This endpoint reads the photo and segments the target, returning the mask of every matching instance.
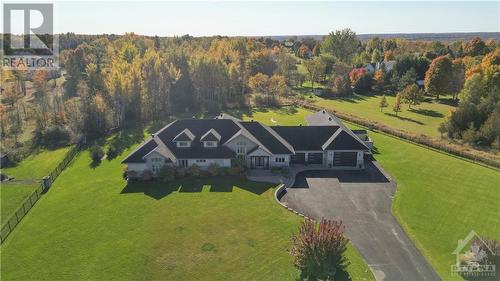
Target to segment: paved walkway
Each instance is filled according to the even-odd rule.
[[[292,188],[288,188],[281,200],[287,206],[312,218],[319,219],[323,217],[330,219],[341,219],[347,227],[346,234],[368,263],[377,280],[411,281],[432,280],[441,280],[438,276],[405,234],[392,214],[391,209],[392,200],[396,186],[381,169],[377,169],[377,162],[369,165],[365,171],[306,171],[298,174]]]

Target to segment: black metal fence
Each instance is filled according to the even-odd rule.
[[[39,200],[43,194],[47,192],[51,185],[59,175],[67,166],[73,159],[78,153],[80,149],[80,144],[77,144],[68,151],[64,158],[52,172],[48,175],[50,179],[48,185],[45,181],[38,185],[38,186],[25,200],[19,207],[9,218],[6,222],[2,222],[2,225],[0,233],[0,243],[3,243],[9,235],[21,221],[35,204]]]

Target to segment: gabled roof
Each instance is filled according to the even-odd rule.
[[[247,122],[238,122],[246,129],[266,148],[273,154],[293,154],[294,152],[293,145],[291,145],[284,139],[277,134],[273,130],[266,126],[258,122],[251,121]]]
[[[221,137],[221,136],[216,130],[212,129],[211,129],[205,133],[200,139],[200,141],[220,141]]]
[[[169,127],[158,134],[158,136],[169,149],[170,149],[177,159],[200,159],[205,158],[212,159],[231,158],[235,157],[235,152],[225,146],[220,146],[208,148],[205,148],[200,140],[211,128],[220,135],[220,142],[224,143],[228,140],[240,130],[239,126],[232,120],[228,119],[182,119],[174,122]],[[178,148],[174,140],[179,134],[187,129],[194,136],[190,148]]]
[[[195,137],[193,133],[188,129],[186,128],[176,136],[174,137],[173,141],[193,141]]]
[[[122,163],[140,163],[145,162],[142,157],[144,156],[157,147],[157,143],[155,142],[153,138],[149,138],[144,142],[140,145],[123,160]]]
[[[343,123],[339,118],[325,110],[321,110],[317,112],[308,116],[306,116],[306,120],[310,126],[328,126],[333,125],[338,126],[345,132],[362,146],[364,150],[370,150],[361,139],[347,127]],[[358,144],[352,146],[352,149],[360,149]],[[334,141],[332,137],[328,142]],[[326,144],[325,147],[329,147],[329,144]]]
[[[289,143],[291,144],[295,151],[318,151],[323,150],[322,146],[336,131],[340,127],[336,126],[273,126],[272,129],[279,135]]]

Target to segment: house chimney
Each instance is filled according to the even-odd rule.
[[[151,137],[154,138],[155,134],[151,134]]]
[[[327,119],[330,121],[332,121],[332,118],[330,117]]]

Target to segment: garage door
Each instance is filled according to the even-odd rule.
[[[290,159],[290,163],[293,164],[305,164],[305,153],[297,153],[293,155],[292,155]]]
[[[357,152],[335,152],[334,155],[334,161],[333,161],[335,166],[356,166],[357,158]]]
[[[308,163],[315,164],[322,164],[323,162],[323,153],[309,153],[308,156]]]

